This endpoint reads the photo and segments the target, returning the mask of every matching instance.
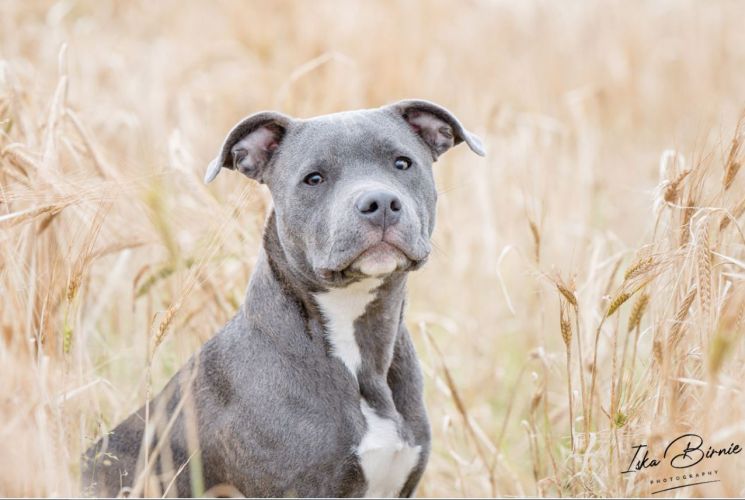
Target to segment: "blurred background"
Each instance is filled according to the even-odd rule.
[[[738,177],[737,123],[745,103],[745,4],[740,2],[328,1],[1,1],[0,5],[0,440],[0,495],[78,495],[79,453],[163,386],[181,365],[234,314],[244,295],[271,200],[265,188],[231,172],[205,187],[201,178],[228,129],[243,116],[269,108],[300,117],[381,105],[404,98],[427,98],[448,108],[487,144],[485,160],[457,147],[434,166],[440,195],[434,252],[427,266],[410,277],[407,320],[423,364],[435,443],[418,496],[649,495],[644,481],[619,475],[628,462],[630,445],[706,420],[711,429],[734,428],[724,441],[744,434],[742,393],[712,388],[737,386],[742,379],[742,338],[726,333],[728,360],[712,367],[711,342],[725,318],[734,317],[726,332],[741,330],[740,302],[729,305],[730,291],[739,290],[742,256],[737,210],[745,192]],[[652,303],[641,323],[633,324],[631,300],[616,314],[609,309],[636,276],[634,266],[662,255],[671,263],[645,281]],[[730,480],[688,494],[739,495],[745,486],[734,468]],[[665,348],[683,324],[689,350]],[[703,292],[690,300],[680,277]],[[666,370],[684,368],[670,388]],[[708,421],[710,404],[725,409]],[[734,215],[725,235],[722,214]]]

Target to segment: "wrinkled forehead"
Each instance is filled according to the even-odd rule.
[[[419,160],[426,160],[429,151],[419,138],[411,130],[409,125],[395,115],[379,110],[361,110],[321,116],[306,120],[302,120],[297,123],[286,139],[285,153],[296,161],[300,160],[304,163],[315,160],[333,163],[352,160],[367,161],[379,158],[387,158],[393,155],[424,156]]]

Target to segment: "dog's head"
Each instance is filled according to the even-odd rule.
[[[484,155],[480,139],[466,130],[449,111],[433,103],[420,100],[406,100],[381,108],[338,113],[307,119],[297,119],[275,112],[261,112],[245,118],[230,131],[217,157],[208,167],[205,182],[211,182],[223,168],[234,169],[268,186],[273,198],[279,239],[290,265],[308,279],[326,286],[339,286],[363,276],[382,276],[418,268],[429,256],[437,196],[431,166],[439,156],[463,141],[477,154]]]

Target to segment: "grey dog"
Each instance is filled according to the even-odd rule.
[[[236,170],[269,187],[274,205],[266,223],[262,250],[251,278],[246,298],[236,315],[174,376],[161,393],[92,446],[83,459],[83,492],[106,496],[125,492],[189,496],[223,484],[247,496],[357,497],[412,496],[423,472],[430,452],[430,430],[423,399],[423,381],[416,353],[403,320],[407,272],[419,268],[428,258],[437,197],[431,164],[444,152],[463,141],[478,155],[485,155],[480,139],[465,129],[447,109],[425,100],[405,100],[383,107],[298,119],[276,112],[259,112],[241,121],[229,133],[216,159],[210,164],[204,181],[211,182],[223,168]]]

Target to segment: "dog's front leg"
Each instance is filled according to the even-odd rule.
[[[419,460],[399,493],[399,497],[409,497],[413,494],[422,475],[427,462],[430,450],[430,428],[423,398],[423,383],[421,371],[416,353],[408,331],[405,326],[401,323],[395,345],[393,358],[388,374],[388,381],[397,411],[401,414],[405,428],[410,431],[416,445],[421,446]]]

